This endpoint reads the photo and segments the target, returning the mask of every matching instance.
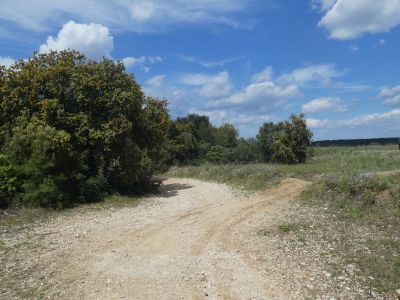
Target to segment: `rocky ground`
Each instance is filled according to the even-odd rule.
[[[378,294],[362,285],[356,278],[356,265],[345,265],[342,270],[332,270],[331,265],[338,258],[333,253],[340,241],[336,241],[334,235],[334,224],[326,222],[328,229],[320,229],[325,217],[298,203],[299,194],[309,186],[309,182],[296,179],[286,179],[273,189],[248,196],[237,192],[224,185],[186,179],[169,179],[162,185],[160,194],[143,200],[140,205],[64,215],[24,227],[4,230],[1,234],[0,261],[0,299],[24,298],[141,299],[350,299],[380,298]]]

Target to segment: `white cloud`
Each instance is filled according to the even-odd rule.
[[[53,50],[57,51],[71,49],[79,51],[85,54],[88,58],[97,60],[103,57],[110,58],[114,48],[113,37],[111,36],[108,28],[100,24],[80,24],[70,20],[68,23],[64,24],[57,37],[49,36],[46,43],[41,45],[39,51],[41,53],[47,53]]]
[[[281,86],[271,81],[266,81],[264,82],[252,83],[241,90],[232,94],[228,97],[214,101],[208,101],[208,107],[222,108],[220,107],[230,107],[231,109],[242,110],[253,110],[255,109],[259,112],[270,112],[275,111],[279,108],[284,106],[288,100],[299,96],[299,89],[297,85],[293,85]]]
[[[243,57],[237,57],[229,58],[217,61],[203,60],[203,59],[191,56],[179,55],[176,56],[183,61],[198,64],[206,68],[221,67],[223,67],[233,62],[243,59]]]
[[[4,57],[0,56],[0,66],[6,66],[4,67],[8,68],[15,63],[15,60],[13,58],[9,57],[10,56]]]
[[[385,88],[381,90],[378,96],[381,100],[382,99],[384,104],[390,104],[392,105],[396,104],[400,104],[400,85],[390,88]]]
[[[131,68],[137,66],[143,66],[146,64],[153,64],[162,62],[164,60],[159,56],[154,56],[156,57],[148,56],[142,56],[138,57],[126,57],[121,60],[122,62],[127,68]]]
[[[198,86],[198,93],[202,96],[209,98],[215,98],[222,97],[226,96],[230,94],[233,88],[230,82],[230,77],[228,71],[224,71],[214,75],[206,74],[186,74],[181,77],[181,82],[186,85],[194,86]]]
[[[312,0],[311,2],[313,10],[314,9],[318,9],[322,11],[326,11],[331,8],[336,1],[337,0]]]
[[[255,0],[221,0],[217,1],[209,0],[189,0],[185,1],[179,0],[118,0],[108,1],[86,0],[71,0],[67,1],[57,0],[33,0],[25,1],[1,0],[0,19],[15,23],[27,30],[44,32],[49,31],[55,26],[60,26],[72,17],[80,22],[88,22],[101,23],[114,30],[122,31],[145,32],[164,31],[179,26],[190,24],[201,26],[208,26],[212,24],[218,24],[234,28],[248,28],[254,25],[254,21],[244,17],[253,8],[257,8],[261,1]]]
[[[378,43],[380,44],[378,45],[384,45],[386,43],[385,39],[380,39]]]
[[[253,83],[244,88],[243,90],[231,96],[224,101],[227,103],[235,104],[258,103],[264,106],[269,107],[274,107],[278,104],[283,102],[289,98],[298,96],[299,90],[296,85],[291,85],[283,87],[282,86],[278,86],[274,83],[270,81],[271,82],[265,82]]]
[[[129,8],[131,14],[134,19],[140,21],[145,21],[151,19],[156,12],[157,8],[154,3],[150,2],[144,2],[140,3],[133,3]]]
[[[325,127],[336,128],[354,128],[367,129],[360,126],[366,126],[379,125],[383,126],[388,125],[395,123],[400,125],[400,109],[395,109],[390,111],[381,113],[375,113],[357,116],[347,119],[335,121],[324,120],[312,119],[307,120],[309,126],[315,128]]]
[[[262,71],[253,75],[251,81],[253,83],[258,83],[267,81],[271,81],[273,75],[273,71],[272,67],[267,67]]]
[[[347,111],[347,107],[345,105],[341,104],[341,102],[340,98],[336,97],[325,97],[321,98],[315,99],[303,105],[302,106],[302,111],[305,113],[309,113],[330,112],[343,112]]]
[[[337,70],[335,64],[312,64],[307,66],[293,70],[291,73],[283,75],[279,79],[279,81],[284,82],[295,83],[301,85],[311,82],[319,82],[324,83],[331,82],[332,78],[340,77],[346,74],[349,70]]]
[[[326,12],[317,25],[326,29],[329,33],[331,38],[344,40],[356,38],[366,33],[372,33],[386,32],[400,24],[400,0],[338,0],[334,1],[324,0],[314,0],[314,3],[319,3],[321,7]]]
[[[164,83],[165,76],[163,75],[157,75],[148,80],[146,83],[149,87],[154,88],[161,88]]]
[[[346,120],[341,121],[336,124],[338,127],[347,126],[357,126],[369,124],[374,123],[390,121],[396,120],[398,124],[399,122],[400,124],[400,109],[395,109],[388,112],[380,113],[376,113],[359,116]]]
[[[331,123],[327,120],[314,119],[308,118],[310,119],[306,119],[307,125],[309,128],[313,129],[317,128],[321,128],[325,127]]]

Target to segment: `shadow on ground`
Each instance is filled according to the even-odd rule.
[[[193,187],[193,186],[187,184],[173,183],[171,184],[162,184],[159,189],[158,194],[158,196],[164,198],[168,198],[176,196],[179,192],[180,190],[189,189]]]

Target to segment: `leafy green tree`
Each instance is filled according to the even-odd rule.
[[[237,146],[238,140],[238,132],[236,128],[233,125],[229,124],[224,124],[222,125],[216,129],[216,144],[223,147],[229,148],[233,148]]]
[[[206,159],[210,162],[220,164],[226,163],[229,161],[230,149],[217,145],[211,147],[206,156]]]
[[[288,128],[286,129],[290,137],[292,150],[296,158],[296,161],[303,164],[306,160],[308,151],[306,150],[310,147],[312,138],[312,133],[307,127],[307,126],[304,114],[296,115],[292,114],[289,119]]]
[[[281,129],[276,131],[273,135],[271,147],[272,153],[271,159],[275,162],[292,164],[290,163],[305,163],[307,156],[307,149],[311,144],[312,132],[307,127],[305,118],[303,114],[298,116],[293,114],[290,118],[281,125]]]
[[[15,168],[8,157],[4,154],[0,154],[0,208],[6,208],[10,203],[14,196],[17,191],[18,185]]]
[[[256,138],[259,146],[259,150],[261,155],[261,160],[265,162],[270,162],[272,158],[274,150],[273,151],[272,147],[274,136],[275,134],[283,130],[284,125],[283,121],[276,124],[272,122],[267,122],[269,123],[264,123],[260,128],[258,134]]]
[[[158,161],[161,160],[163,147],[171,123],[165,101],[145,97],[132,75],[125,72],[123,64],[107,59],[97,62],[88,60],[76,51],[63,51],[46,54],[35,54],[27,61],[18,61],[8,69],[0,68],[0,145],[20,171],[19,175],[24,180],[21,197],[21,202],[35,202],[34,197],[43,201],[34,205],[65,206],[74,201],[92,201],[101,197],[103,190],[125,192],[129,192],[144,189]],[[41,194],[34,195],[33,190],[41,191]]]
[[[231,158],[232,162],[234,162],[240,164],[255,162],[258,162],[260,158],[260,153],[258,145],[255,139],[246,139],[240,138],[236,147],[232,149],[232,153]]]

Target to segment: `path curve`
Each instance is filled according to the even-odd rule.
[[[160,195],[153,197],[136,207],[124,208],[57,219],[36,231],[42,235],[44,244],[52,243],[54,251],[38,251],[37,256],[38,265],[48,265],[44,270],[51,271],[48,281],[49,285],[43,294],[52,298],[87,299],[277,299],[290,298],[290,290],[283,287],[267,278],[252,257],[251,249],[246,246],[246,224],[251,219],[257,219],[258,215],[277,215],[281,209],[296,199],[299,195],[310,183],[299,179],[285,179],[277,186],[267,191],[248,196],[239,195],[224,185],[188,179],[168,179],[161,187]]]

